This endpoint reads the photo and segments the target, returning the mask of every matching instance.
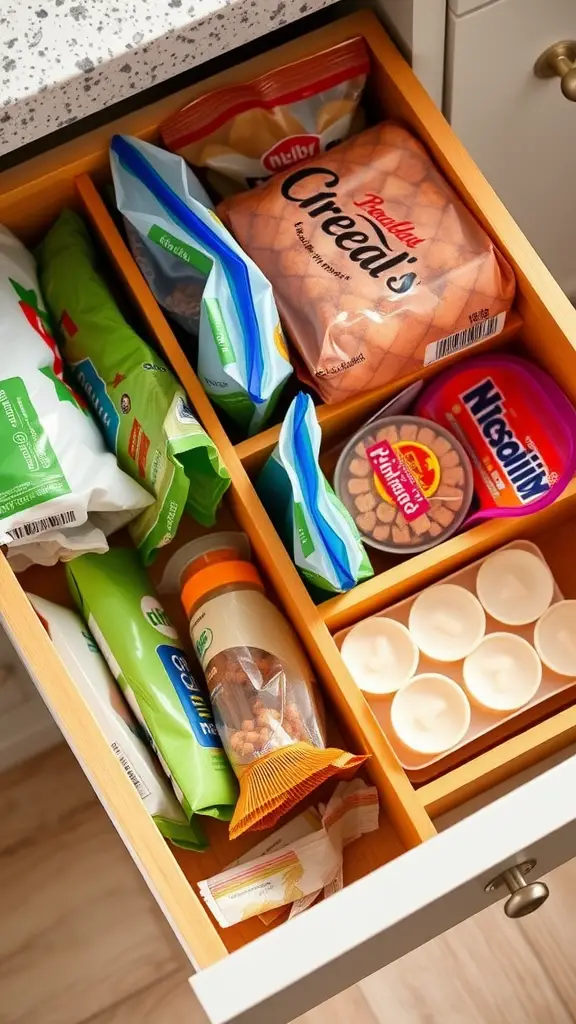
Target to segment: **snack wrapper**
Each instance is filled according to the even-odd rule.
[[[492,518],[527,515],[539,511],[555,501],[571,481],[576,471],[576,411],[554,380],[538,367],[521,358],[505,354],[493,354],[468,360],[442,374],[420,393],[416,406],[417,412],[445,425],[458,439],[469,455],[473,470],[475,501],[465,525]]]
[[[34,563],[50,565],[88,551],[102,552],[108,550],[107,535],[125,526],[153,501],[149,493],[119,468],[113,455],[106,450],[100,432],[76,394],[63,379],[63,364],[39,287],[34,258],[11,232],[0,226],[0,450],[0,544],[8,544],[8,557],[14,571],[22,571]]]
[[[231,481],[216,447],[192,413],[183,389],[161,357],[133,331],[125,320],[97,266],[96,252],[84,222],[73,210],[64,210],[39,247],[40,278],[47,302],[58,325],[62,352],[79,390],[83,392],[97,418],[108,447],[116,453],[120,467],[146,487],[156,500],[131,524],[130,533],[145,564],[149,564],[159,548],[172,541],[185,510],[203,525],[212,526],[220,499]]]
[[[339,884],[344,848],[362,835],[378,828],[378,796],[375,788],[367,786],[363,780],[356,779],[351,782],[338,785],[322,816],[322,828],[259,857],[232,867],[212,878],[199,883],[200,894],[221,927],[228,927],[255,916],[267,914],[284,906],[317,897],[324,888]]]
[[[500,334],[514,296],[515,280],[510,267],[434,165],[423,145],[402,126],[388,121],[351,138],[338,147],[272,178],[258,189],[228,198],[218,209],[234,235],[271,281],[283,324],[304,365],[297,372],[312,384],[326,403],[335,403],[417,373],[423,368]]]
[[[27,595],[78,690],[88,705],[110,748],[119,761],[161,833],[175,845],[190,850],[200,851],[207,848],[209,842],[196,816],[188,820],[150,748],[145,738],[85,623],[73,611],[32,594]]]
[[[218,191],[228,194],[231,182],[242,188],[248,188],[263,182],[272,175],[335,146],[350,134],[370,66],[369,56],[364,38],[358,37],[306,58],[273,70],[251,82],[238,84],[202,96],[168,119],[161,127],[161,134],[166,148],[183,156],[191,165],[208,171],[208,178]]]
[[[353,519],[344,504],[331,488],[319,465],[321,432],[311,397],[300,392],[290,405],[280,431],[279,443],[267,461],[256,481],[257,492],[305,582],[313,588],[334,593],[343,593],[374,574]]]
[[[104,556],[87,555],[73,560],[67,567],[67,577],[71,592],[126,700],[150,739],[189,820],[195,813],[230,821],[237,798],[237,785],[218,736],[205,689],[193,676],[178,637],[134,551],[126,548],[113,548]]]
[[[292,372],[271,287],[267,279],[216,217],[208,196],[182,158],[137,139],[115,135],[111,147],[111,165],[118,208],[131,228],[128,236],[135,258],[158,301],[187,332],[198,336],[197,373],[207,394],[246,432],[252,434],[260,430],[273,411],[283,386]]]

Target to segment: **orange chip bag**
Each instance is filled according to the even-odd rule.
[[[499,334],[514,296],[515,283],[512,270],[436,168],[423,145],[398,123],[386,122],[353,137],[335,149],[275,178],[255,191],[232,197],[220,205],[220,212],[237,239],[270,280],[283,323],[306,368],[308,377],[326,402],[336,402],[410,375],[427,365]]]
[[[169,119],[161,128],[162,139],[168,149],[181,155],[194,167],[208,169],[247,188],[266,180],[272,175],[332,147],[349,135],[370,66],[368,53],[364,40],[358,37],[307,58],[274,70],[249,83],[232,86],[200,97]],[[220,193],[229,192],[221,178],[215,183]]]

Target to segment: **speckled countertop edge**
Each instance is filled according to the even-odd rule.
[[[157,0],[39,0],[35,3],[0,2],[0,154],[5,154],[73,122],[276,29],[330,5],[334,0]]]

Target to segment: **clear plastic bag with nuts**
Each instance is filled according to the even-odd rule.
[[[248,830],[273,827],[282,815],[325,781],[362,764],[365,759],[336,748],[327,748],[322,705],[311,667],[297,637],[287,620],[265,593],[263,581],[250,559],[247,538],[240,533],[213,534],[192,542],[175,554],[167,565],[161,589],[181,591],[181,599],[190,622],[191,639],[207,680],[216,726],[240,783],[240,796],[229,828],[232,839]]]
[[[315,695],[297,670],[266,650],[253,647],[234,647],[218,654],[207,663],[205,672],[210,691],[217,726],[230,760],[240,775],[244,766],[272,751],[303,741],[320,748],[325,745],[325,735],[319,706]]]

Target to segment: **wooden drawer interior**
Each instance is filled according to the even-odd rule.
[[[531,538],[542,547],[566,596],[576,597],[575,531],[576,483],[571,485],[553,507],[523,520],[499,520],[478,527],[410,560],[376,563],[377,575],[345,595],[314,604],[257,497],[251,481],[278,439],[278,425],[236,445],[228,436],[169,325],[143,279],[100,195],[108,179],[108,140],[118,130],[156,141],[159,122],[193,96],[230,81],[250,78],[268,68],[362,33],[374,54],[369,96],[376,116],[401,118],[424,140],[443,171],[514,266],[518,282],[517,306],[497,344],[526,353],[555,375],[576,403],[576,314],[371,14],[359,13],[121,120],[0,177],[0,219],[31,246],[66,203],[86,215],[105,257],[142,329],[162,350],[182,382],[200,419],[218,445],[233,480],[217,527],[235,525],[246,531],[270,590],[292,620],[314,664],[328,705],[330,730],[353,750],[370,753],[367,774],[379,788],[383,808],[380,830],[357,843],[346,864],[346,881],[361,877],[435,834],[433,817],[572,741],[576,732],[576,708],[559,708],[547,719],[419,789],[412,785],[396,760],[372,711],[346,671],[331,634],[390,604],[517,536]],[[0,609],[7,628],[49,705],[198,967],[206,966],[266,931],[257,919],[220,932],[195,895],[194,883],[227,865],[260,837],[247,836],[231,845],[224,823],[208,822],[212,850],[204,855],[175,851],[163,842],[62,666],[24,596],[22,587],[69,605],[62,567],[30,570],[17,581],[2,558],[0,566]],[[328,470],[331,448],[375,411],[397,390],[397,385],[333,406],[319,406]],[[187,628],[176,601],[169,607],[185,637]],[[186,520],[177,543],[201,529]],[[162,559],[151,571],[154,579],[161,570]]]

